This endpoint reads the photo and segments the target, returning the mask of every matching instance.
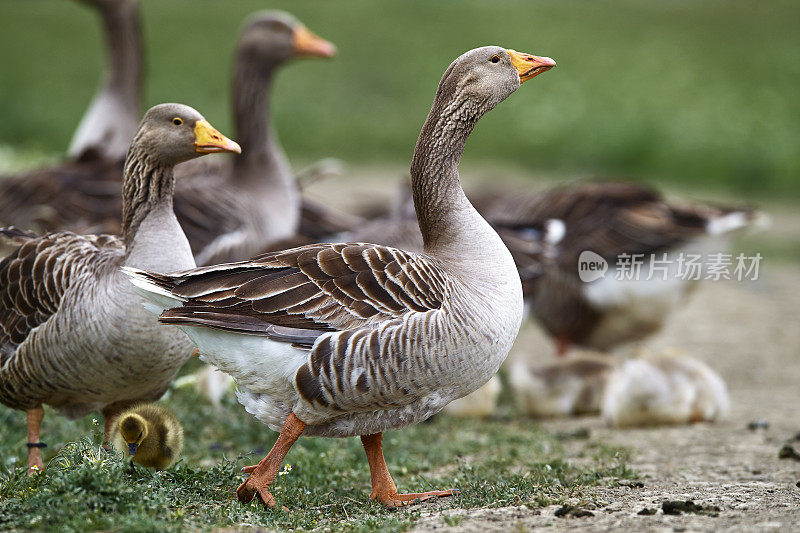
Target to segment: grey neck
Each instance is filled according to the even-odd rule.
[[[123,194],[122,231],[127,254],[131,253],[132,245],[142,223],[152,211],[172,213],[172,208],[174,185],[173,167],[151,160],[138,144],[134,143],[129,151],[125,164],[123,176]]]
[[[132,0],[117,3],[112,7],[103,8],[102,12],[109,55],[109,68],[106,88],[119,94],[135,115],[138,115],[138,109],[141,96],[143,61],[143,56],[140,15],[137,2]]]
[[[269,94],[272,84],[273,73],[278,64],[267,65],[241,56],[237,57],[232,89],[236,131],[237,139],[242,148],[242,155],[234,159],[234,174],[238,183],[245,187],[275,189],[294,188],[293,178],[286,158],[279,146],[269,123]]]
[[[140,18],[137,0],[120,0],[115,2],[92,2],[100,12],[103,20],[108,54],[108,67],[104,81],[92,100],[72,138],[68,151],[69,155],[79,158],[100,157],[115,160],[123,159],[138,126],[142,87],[143,54]]]
[[[465,236],[474,225],[474,220],[480,217],[466,198],[459,179],[458,168],[466,141],[483,112],[458,92],[454,95],[444,95],[439,92],[419,136],[415,149],[411,167],[411,181],[414,204],[425,248],[429,251]]]

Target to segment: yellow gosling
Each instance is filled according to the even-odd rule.
[[[110,441],[117,450],[125,452],[131,460],[143,466],[160,470],[167,469],[177,461],[183,448],[184,438],[183,426],[172,411],[164,407],[153,404],[140,404],[122,412],[111,430]]]

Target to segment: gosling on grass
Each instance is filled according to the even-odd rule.
[[[182,425],[174,413],[165,407],[154,404],[140,404],[125,411],[121,414],[112,428],[110,441],[118,451],[124,451],[131,460],[145,467],[165,470],[175,463],[182,452],[184,441],[184,433]]]

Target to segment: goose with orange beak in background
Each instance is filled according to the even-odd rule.
[[[140,300],[120,270],[122,266],[172,271],[196,266],[188,243],[173,213],[174,165],[205,154],[223,152],[241,153],[240,147],[213,128],[196,110],[182,104],[161,104],[146,112],[126,158],[123,181],[122,238],[106,235],[81,235],[61,231],[38,237],[23,237],[21,246],[0,262],[0,404],[28,412],[28,465],[31,472],[42,470],[39,433],[44,403],[53,406],[71,419],[101,409],[106,421],[106,436],[117,413],[134,403],[156,400],[167,390],[179,369],[193,353],[193,343],[177,328],[160,326],[152,315],[142,309]]]
[[[130,268],[124,269],[162,323],[180,326],[196,344],[201,358],[235,377],[238,387],[238,398],[248,412],[281,434],[269,454],[258,464],[244,469],[251,476],[236,490],[240,500],[247,503],[257,496],[269,507],[277,504],[269,490],[289,449],[301,435],[333,437],[360,436],[371,468],[372,497],[390,508],[455,493],[451,490],[407,494],[399,493],[387,469],[382,450],[382,432],[422,421],[486,383],[499,369],[518,333],[523,313],[522,288],[514,261],[501,239],[469,203],[459,182],[458,167],[467,138],[480,118],[519,88],[522,82],[555,66],[555,61],[490,45],[464,53],[447,68],[416,144],[411,169],[413,196],[424,244],[421,254],[380,245],[359,243],[317,244],[265,254],[256,259],[167,274]]]
[[[175,204],[175,211],[192,247],[198,265],[210,264],[250,258],[272,242],[291,237],[297,232],[301,213],[301,197],[290,166],[277,140],[270,122],[270,93],[275,75],[279,69],[297,58],[330,58],[337,52],[334,45],[316,35],[287,12],[265,11],[253,15],[243,28],[235,53],[232,92],[236,136],[243,148],[243,156],[232,161],[208,159],[179,167]]]

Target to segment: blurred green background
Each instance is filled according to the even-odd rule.
[[[147,57],[146,104],[175,100],[195,106],[225,133],[230,132],[228,93],[231,55],[243,17],[258,9],[275,8],[291,11],[315,32],[337,44],[340,54],[332,61],[304,60],[286,68],[276,80],[273,117],[284,146],[294,162],[332,156],[355,162],[406,164],[444,68],[459,54],[478,45],[495,44],[556,58],[558,67],[531,82],[481,122],[467,148],[467,159],[500,162],[551,176],[622,175],[749,196],[800,197],[800,30],[800,3],[791,1],[686,0],[666,1],[532,1],[422,0],[282,1],[142,0]],[[4,53],[0,70],[0,144],[27,152],[61,153],[99,81],[104,59],[99,17],[88,7],[69,0],[0,0],[0,44]]]

